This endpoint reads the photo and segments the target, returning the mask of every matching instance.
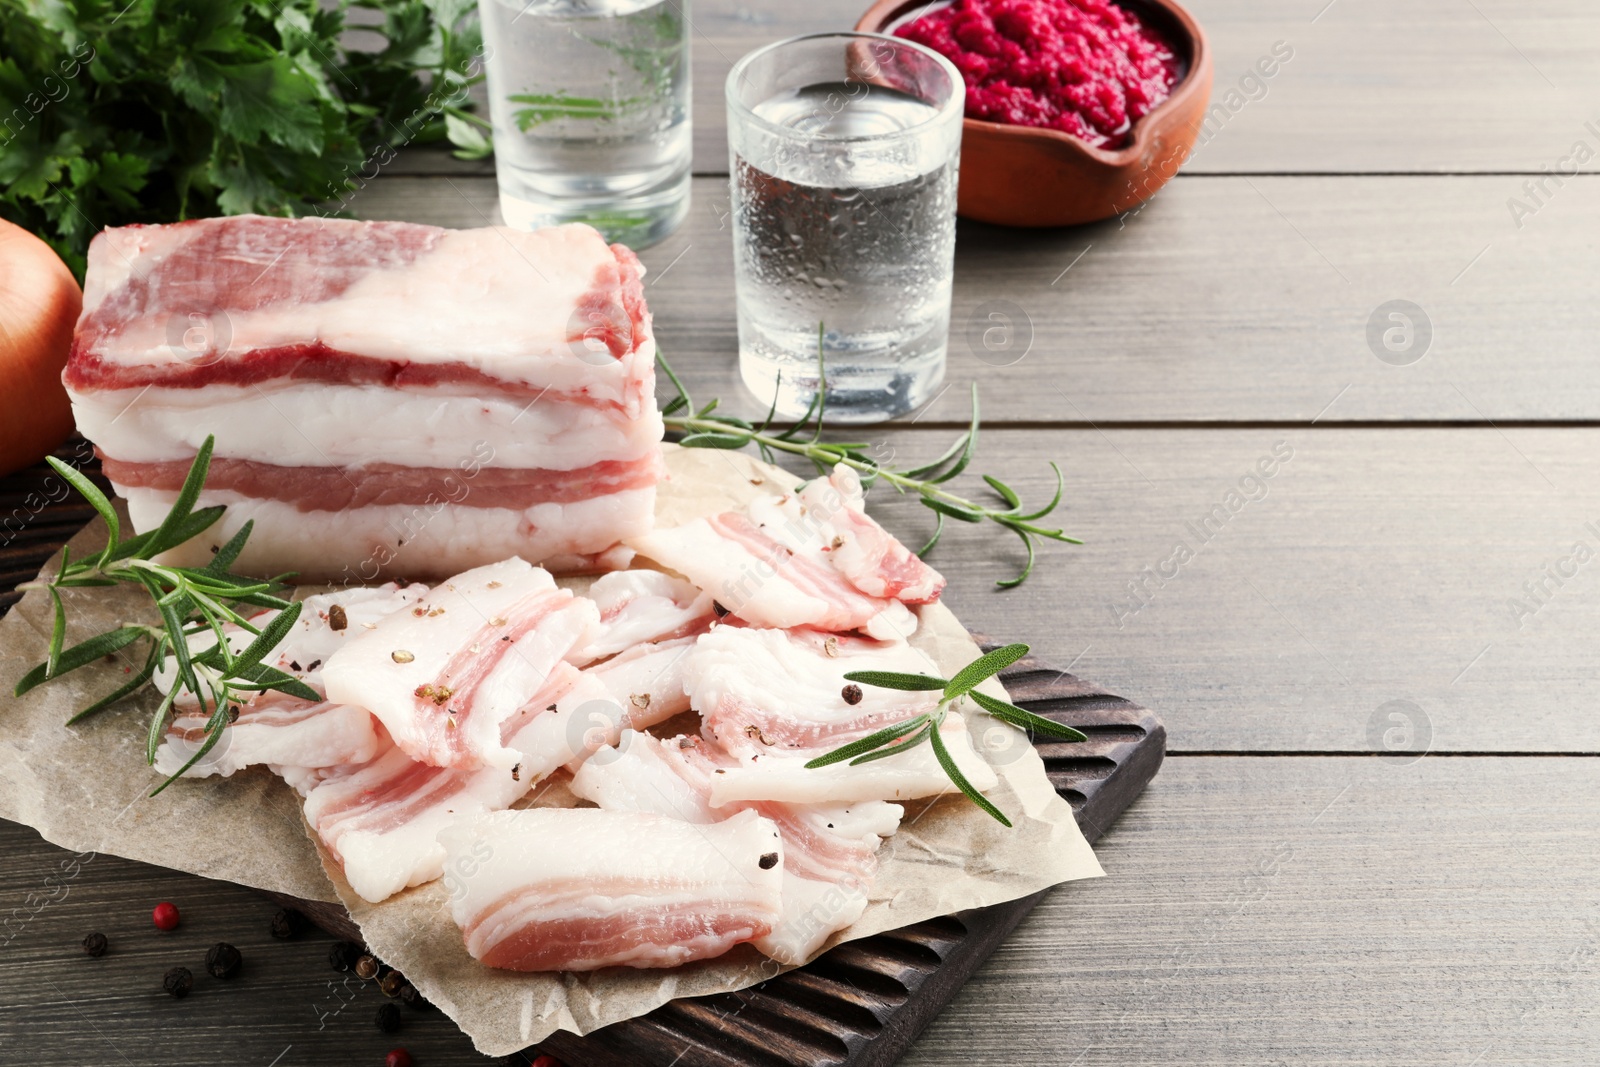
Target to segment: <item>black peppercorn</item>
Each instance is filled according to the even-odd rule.
[[[369,955],[362,955],[355,961],[354,970],[358,977],[369,980],[377,976],[379,964],[375,958]]]
[[[431,1003],[411,984],[407,983],[401,986],[398,992],[398,999],[408,1007],[419,1010],[431,1009]]]
[[[378,983],[380,991],[387,997],[397,997],[406,983],[402,974],[395,970],[390,970],[380,978]]]
[[[392,1033],[400,1029],[402,1020],[399,1006],[392,1003],[385,1003],[378,1007],[374,1023],[381,1032]]]
[[[218,942],[206,953],[205,963],[207,972],[216,978],[226,980],[237,974],[242,963],[242,956],[238,949],[229,944]]]
[[[360,946],[352,942],[344,941],[334,942],[330,948],[328,957],[330,966],[336,971],[345,972],[351,971],[361,953]]]
[[[276,913],[271,922],[270,931],[272,936],[277,939],[286,940],[294,937],[303,928],[304,918],[298,911],[291,909],[282,909]]]
[[[97,932],[92,932],[83,939],[82,946],[85,952],[92,957],[100,957],[106,953],[108,946],[108,940],[104,934]]]
[[[165,992],[176,998],[186,997],[192,989],[193,983],[192,973],[185,967],[175,967],[166,972],[163,979],[163,988]]]
[[[863,690],[857,685],[852,683],[845,685],[841,691],[841,696],[845,703],[852,706],[859,704],[863,697]]]

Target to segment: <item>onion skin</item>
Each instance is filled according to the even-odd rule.
[[[82,303],[82,293],[70,270],[47,244],[22,228],[0,219],[0,476],[40,462],[73,432],[74,422],[67,393],[61,381]]]

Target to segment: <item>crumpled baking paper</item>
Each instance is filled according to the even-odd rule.
[[[344,902],[371,949],[449,1015],[486,1055],[507,1055],[562,1029],[581,1034],[649,1011],[674,998],[738,990],[770,978],[784,969],[745,945],[717,959],[663,971],[614,968],[594,973],[525,974],[490,970],[471,959],[447,911],[444,882],[414,887],[376,906],[359,899],[307,833],[296,794],[263,768],[251,768],[226,779],[182,780],[154,799],[146,795],[158,780],[143,761],[144,735],[156,701],[148,692],[75,727],[62,725],[73,713],[120,683],[132,659],[112,659],[48,683],[19,699],[9,696],[18,678],[46,655],[50,625],[49,598],[36,589],[0,621],[0,817],[34,826],[47,840],[70,850],[104,852],[305,899]],[[865,913],[824,947],[959,911],[1021,898],[1063,881],[1102,875],[1066,804],[1055,792],[1034,749],[1013,729],[974,711],[968,717],[976,746],[995,766],[1001,785],[988,795],[1016,824],[1009,831],[958,795],[909,804],[900,831],[884,843]],[[780,493],[796,485],[795,477],[739,452],[667,448],[670,478],[659,495],[657,521],[667,526],[746,503],[757,493]],[[155,619],[143,591],[113,589],[66,590],[70,644],[127,621]],[[951,612],[937,603],[919,609],[921,625],[912,641],[950,673],[980,652]],[[573,804],[559,774],[536,788],[524,804]],[[98,520],[72,540],[79,556],[105,543]],[[999,697],[1005,693],[993,680],[985,688]]]

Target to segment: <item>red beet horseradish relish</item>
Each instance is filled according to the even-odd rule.
[[[1170,43],[1110,0],[957,0],[949,5],[896,28],[893,33],[942,53],[961,71],[967,89],[965,116],[983,121],[1053,129],[1073,135],[1096,147],[1115,149],[1125,146],[1132,124],[1168,97],[1177,79],[1177,59]]]

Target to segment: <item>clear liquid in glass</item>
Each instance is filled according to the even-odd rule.
[[[689,49],[683,0],[480,0],[501,209],[507,225],[528,229],[571,221],[588,222],[610,239],[641,248],[662,239],[680,223],[688,210],[691,147]]]
[[[936,141],[949,135],[931,127],[926,139],[912,134],[891,145],[854,143],[847,138],[880,137],[929,123],[937,109],[913,96],[880,86],[839,82],[783,91],[752,107],[757,116],[787,130],[816,135],[816,139],[783,142],[749,134],[764,158],[759,166],[733,148],[736,269],[740,278],[738,308],[742,379],[758,398],[792,418],[803,414],[818,390],[819,325],[827,375],[827,410],[830,421],[873,422],[908,411],[929,399],[942,381],[950,305],[958,158]]]

